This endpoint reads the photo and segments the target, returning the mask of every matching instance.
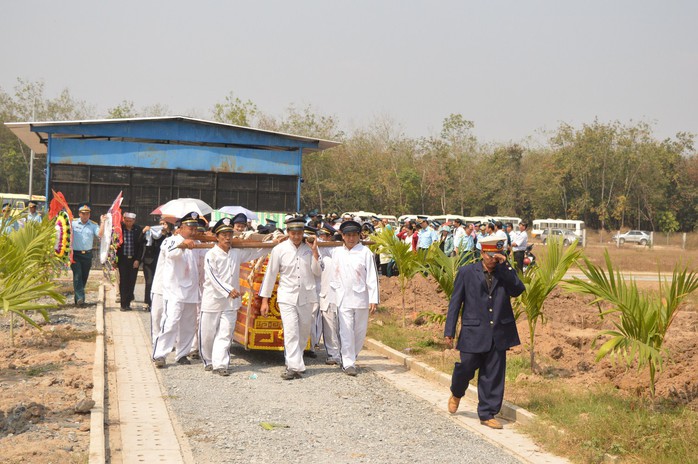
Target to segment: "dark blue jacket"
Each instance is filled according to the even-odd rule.
[[[489,293],[482,263],[477,262],[460,268],[457,273],[447,315],[444,333],[445,337],[454,337],[459,316],[461,317],[461,330],[458,338],[457,349],[462,352],[473,353],[487,352],[491,349],[493,340],[497,350],[501,351],[520,344],[519,337],[511,304],[510,298],[520,295],[526,288],[508,262],[497,264],[493,273],[492,293]]]

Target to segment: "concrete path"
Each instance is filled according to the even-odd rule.
[[[160,462],[173,463],[193,463],[197,460],[192,456],[187,438],[181,430],[176,418],[168,409],[165,392],[162,388],[159,374],[152,364],[150,338],[139,314],[135,312],[120,312],[114,299],[115,291],[107,285],[106,300],[106,332],[108,343],[107,356],[110,373],[109,380],[108,404],[110,421],[107,456],[112,463]],[[426,366],[416,366],[410,362],[412,370],[408,369],[404,362],[384,350],[376,350],[380,344],[370,343],[374,350],[363,350],[360,365],[371,369],[396,387],[428,402],[439,412],[447,415],[448,388],[443,385],[443,374],[441,374],[441,384],[418,375],[414,371],[430,369]],[[526,436],[517,432],[515,424],[506,423],[504,430],[496,431],[480,425],[476,412],[476,403],[466,396],[461,402],[459,412],[450,417],[460,425],[512,454],[523,462],[553,464],[570,462],[564,459],[545,453]],[[138,284],[136,295],[142,294],[144,285]]]
[[[150,359],[150,346],[149,339],[139,317],[133,313],[119,311],[118,306],[114,301],[114,290],[107,291],[106,320],[108,342],[112,345],[108,351],[108,365],[110,369],[108,404],[111,411],[117,414],[110,414],[109,441],[109,460],[113,463],[163,463],[174,464],[194,461],[185,458],[188,450],[182,449],[175,427],[176,421],[170,416],[156,371]]]

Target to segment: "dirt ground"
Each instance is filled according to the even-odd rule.
[[[92,371],[95,343],[95,305],[84,307],[64,306],[50,312],[50,320],[47,324],[41,316],[36,316],[43,330],[37,330],[15,317],[14,344],[10,336],[10,316],[0,317],[0,463],[87,463],[89,451],[90,409],[92,405]]]
[[[600,320],[596,306],[588,306],[590,298],[556,289],[550,296],[544,307],[547,318],[546,324],[537,324],[535,345],[536,359],[545,374],[579,386],[586,387],[606,382],[631,395],[646,395],[648,388],[648,370],[638,372],[636,368],[626,369],[622,362],[614,364],[610,360],[595,361],[596,351],[591,345],[601,330],[613,328],[612,319]],[[698,303],[698,298],[694,294],[680,311],[668,332],[665,345],[670,353],[665,363],[664,371],[657,376],[656,392],[659,397],[673,399],[698,410]],[[420,311],[429,311],[446,314],[447,302],[431,279],[418,274],[410,284],[406,293],[406,305],[408,309],[408,321],[413,321]],[[402,301],[397,278],[381,277],[381,305],[401,315]],[[517,323],[522,345],[513,349],[511,353],[528,355],[529,331],[524,314]],[[431,334],[435,342],[443,341],[443,325],[425,324],[420,328]],[[515,403],[523,393],[515,388],[507,388],[507,399]],[[447,352],[444,358],[450,366],[456,358],[456,354]],[[657,287],[652,283],[641,283],[646,288]],[[527,377],[516,380],[535,380]]]
[[[10,316],[0,318],[0,463],[75,463],[87,461],[89,449],[90,400],[92,395],[92,373],[95,333],[95,306],[80,308],[67,305],[51,312],[50,322],[45,323],[40,318],[43,331],[38,331],[15,319],[14,345],[10,337]],[[600,330],[611,327],[611,320],[600,321],[597,309],[586,304],[590,299],[558,290],[552,294],[545,307],[549,322],[537,328],[536,349],[537,359],[547,373],[578,386],[588,386],[608,382],[631,395],[643,395],[647,388],[647,374],[606,361],[595,363],[595,351],[591,345]],[[657,393],[660,397],[673,398],[698,410],[698,296],[694,296],[679,314],[668,334],[666,345],[670,353],[663,372],[658,376]],[[411,321],[419,311],[446,312],[447,303],[434,282],[418,274],[405,294]],[[666,254],[656,251],[646,252],[634,246],[614,252],[623,263],[637,271],[668,270]],[[381,305],[399,314],[402,304],[397,279],[381,277]],[[523,345],[515,349],[513,353],[527,353],[528,330],[526,320],[519,321],[519,330]],[[435,341],[443,341],[441,325],[425,324],[419,328],[430,333]],[[673,254],[695,264],[698,253],[693,251]],[[507,388],[508,399],[516,404],[520,389]],[[601,261],[601,252],[589,248],[594,261]],[[84,413],[75,411],[84,407]]]

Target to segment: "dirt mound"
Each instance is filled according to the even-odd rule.
[[[535,344],[536,359],[545,375],[557,377],[582,386],[592,386],[602,382],[610,382],[614,387],[632,395],[646,395],[649,387],[647,368],[639,372],[634,368],[626,369],[622,360],[616,362],[606,359],[596,362],[596,352],[606,338],[596,341],[601,331],[613,328],[614,317],[610,316],[600,319],[598,306],[589,304],[592,298],[555,289],[545,304],[546,323],[537,325]],[[656,392],[658,396],[690,405],[693,409],[698,409],[698,309],[695,304],[688,303],[677,315],[667,335],[665,346],[668,350],[663,371],[657,375]],[[408,312],[413,316],[422,310],[445,313],[447,309],[447,301],[432,278],[419,275],[408,285],[406,293],[406,304]],[[401,296],[397,278],[380,278],[382,300],[381,305],[397,312],[401,310]],[[515,348],[511,352],[528,354],[529,330],[524,314],[518,320],[518,327],[522,345]],[[431,327],[435,337],[440,336],[442,328],[435,326]]]

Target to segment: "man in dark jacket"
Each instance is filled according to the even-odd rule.
[[[119,271],[119,275],[120,303],[122,311],[127,311],[131,309],[130,304],[134,299],[134,290],[138,271],[143,255],[143,245],[140,239],[142,234],[142,227],[135,224],[136,214],[127,211],[123,216],[122,228],[123,238],[123,242],[117,250],[117,263]]]
[[[478,415],[482,424],[500,430],[503,425],[494,417],[500,411],[503,399],[506,364],[506,351],[520,342],[510,298],[520,295],[526,288],[504,256],[505,240],[497,236],[481,239],[482,261],[462,267],[458,270],[450,303],[444,333],[446,344],[452,347],[459,315],[461,319],[461,327],[457,345],[461,361],[456,363],[452,376],[451,395],[448,404],[449,413],[455,413],[474,373],[478,368]]]

